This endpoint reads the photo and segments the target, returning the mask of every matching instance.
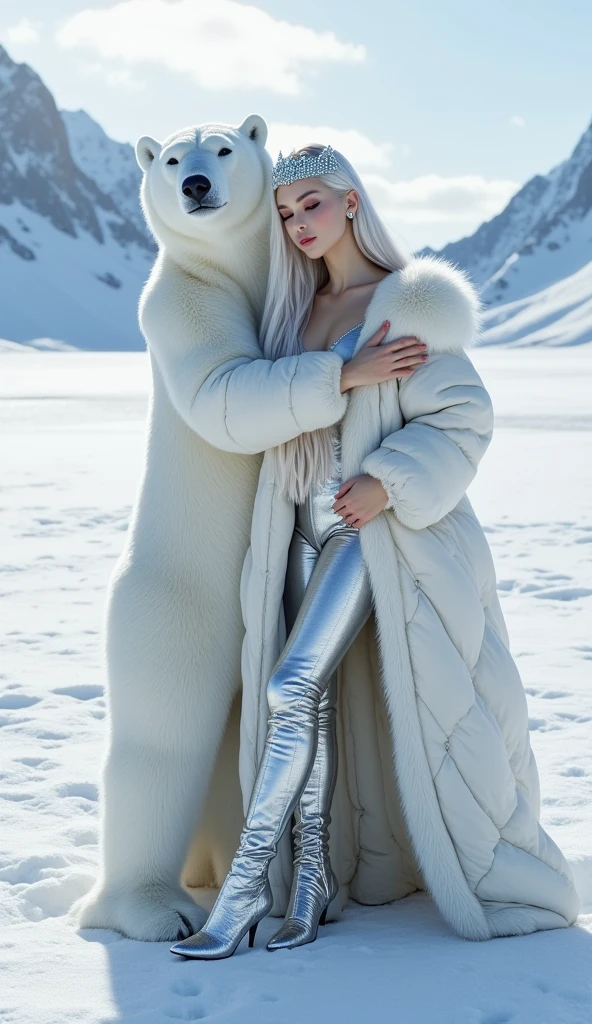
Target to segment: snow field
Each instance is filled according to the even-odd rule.
[[[106,726],[101,634],[106,583],[123,544],[142,464],[149,362],[145,353],[46,353],[6,349],[0,353],[0,421],[4,443],[0,450],[0,591],[2,632],[0,658],[0,1024],[51,1024],[209,1020],[264,1024],[327,1021],[420,1024],[588,1024],[592,1018],[592,550],[591,406],[592,351],[480,349],[471,356],[493,396],[497,419],[496,434],[468,494],[486,530],[496,564],[499,593],[528,700],[531,736],[541,779],[541,822],[570,859],[583,903],[576,927],[475,944],[453,936],[424,892],[378,908],[349,903],[341,921],[320,928],[316,944],[271,955],[263,946],[280,921],[271,917],[259,925],[254,951],[244,941],[233,958],[217,962],[184,961],[168,952],[168,943],[140,944],[106,931],[75,932],[67,916],[71,903],[89,887],[97,871],[98,777]],[[216,893],[199,894],[210,907]]]

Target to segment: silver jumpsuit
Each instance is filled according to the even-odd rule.
[[[332,509],[341,481],[341,439],[338,424],[333,429],[335,475],[313,489],[303,505],[297,505],[294,531],[289,550],[284,591],[287,640],[266,687],[269,712],[266,742],[250,798],[237,853],[207,921],[197,934],[171,947],[173,952],[198,958],[217,958],[230,955],[248,928],[252,944],[258,921],[271,909],[273,899],[267,873],[279,841],[295,811],[294,834],[296,838],[295,875],[285,922],[266,946],[270,950],[314,940],[317,926],[339,887],[328,857],[329,812],[337,773],[336,720],[337,666],[372,612],[371,588],[362,555],[358,528],[347,523]],[[348,361],[352,356],[363,324],[357,325],[330,346]]]

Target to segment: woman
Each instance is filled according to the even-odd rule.
[[[578,914],[578,901],[568,863],[539,823],[538,774],[530,745],[525,695],[510,652],[489,547],[465,492],[492,437],[491,399],[464,350],[474,344],[481,317],[476,295],[463,273],[441,260],[406,260],[394,246],[349,161],[329,147],[310,146],[276,162],[273,179],[276,204],[271,243],[271,271],[262,328],[264,354],[272,360],[301,351],[333,349],[353,371],[341,425],[305,432],[265,452],[254,509],[251,544],[243,569],[241,596],[244,620],[241,780],[251,794],[237,853],[207,921],[197,934],[172,946],[173,953],[208,960],[232,955],[248,929],[251,946],[258,923],[281,900],[288,821],[296,812],[294,868],[286,920],[266,948],[286,948],[312,941],[337,897],[382,904],[422,887],[429,889],[445,918],[464,938],[481,939],[570,925]],[[395,369],[379,383],[367,383],[359,358],[386,319],[393,337],[415,335],[428,350],[412,372]],[[342,747],[351,773],[333,804]],[[330,858],[328,825],[332,820],[335,857]],[[396,354],[386,341],[382,346],[391,365]],[[339,696],[341,740],[336,722]]]

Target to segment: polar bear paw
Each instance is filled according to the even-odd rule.
[[[111,891],[94,889],[71,907],[70,916],[77,928],[97,928],[114,930],[128,938],[144,941],[171,941],[184,939],[200,930],[208,916],[208,911],[195,903],[181,887],[177,889],[154,885],[134,889]]]

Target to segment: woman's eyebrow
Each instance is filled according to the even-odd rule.
[[[317,193],[320,190],[309,190],[296,199],[296,202],[299,202],[306,197],[311,194]],[[286,209],[289,208],[282,204],[278,204],[278,209]]]

